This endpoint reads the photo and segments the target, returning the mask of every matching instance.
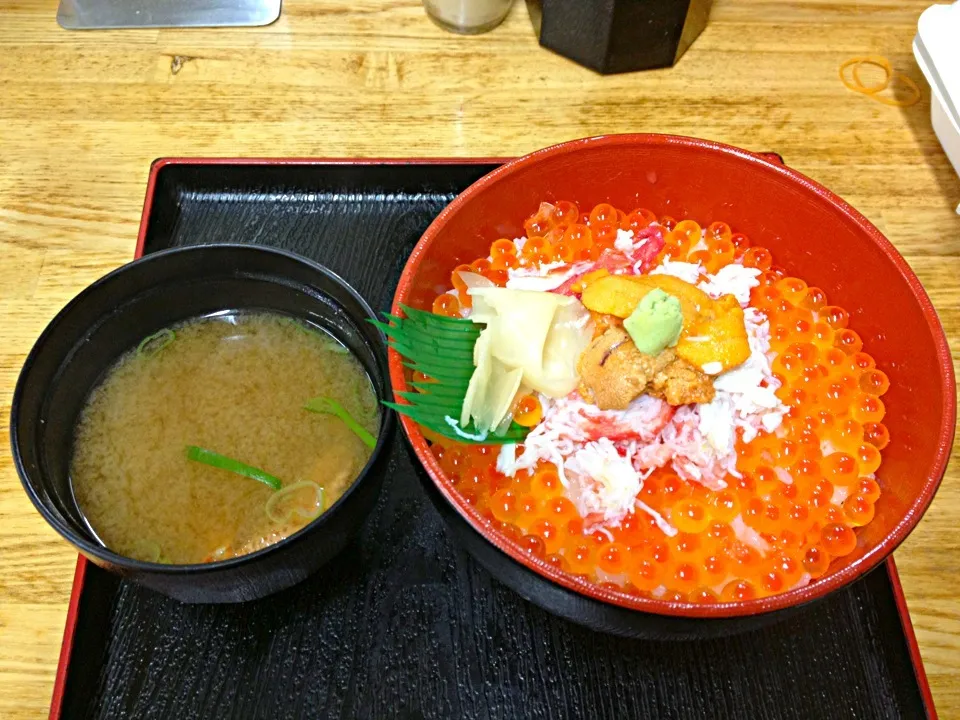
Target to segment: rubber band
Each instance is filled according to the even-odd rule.
[[[872,98],[886,105],[897,107],[909,107],[915,104],[921,100],[922,94],[920,89],[914,80],[902,73],[896,72],[893,77],[898,80],[904,85],[912,91],[912,97],[906,100],[899,100],[895,98],[889,98],[876,95],[871,95]]]
[[[839,68],[839,77],[846,88],[850,90],[867,96],[885,105],[896,107],[910,107],[921,100],[922,94],[916,82],[906,75],[902,73],[894,71],[889,61],[882,56],[863,56],[851,58],[842,63]],[[882,82],[874,85],[864,85],[860,75],[860,69],[861,65],[872,65],[884,71],[885,76]],[[896,81],[910,89],[911,97],[905,100],[881,96],[880,93],[894,85]],[[845,71],[852,67],[851,73],[852,81],[847,78]]]
[[[893,74],[893,70],[888,60],[880,56],[865,56],[852,58],[842,63],[839,69],[839,76],[846,88],[862,94],[872,94],[880,92],[888,86]],[[884,71],[885,77],[882,83],[865,87],[860,79],[859,68],[862,64],[874,65]],[[844,71],[853,65],[852,75],[853,82],[848,81]]]
[[[859,88],[861,92],[868,94],[878,93],[888,87],[894,73],[892,66],[888,60],[881,56],[866,56],[852,66],[852,74],[854,81]],[[864,65],[872,65],[883,70],[885,74],[884,80],[876,85],[866,86],[860,78],[860,68]]]

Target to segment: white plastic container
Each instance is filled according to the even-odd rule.
[[[956,172],[960,175],[960,80],[960,0],[952,4],[931,6],[921,14],[918,24],[918,31],[913,43],[914,55],[931,88],[931,122],[934,130]]]

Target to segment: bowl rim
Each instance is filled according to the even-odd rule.
[[[947,468],[954,439],[956,420],[956,387],[951,352],[942,326],[931,301],[918,278],[894,246],[865,216],[827,188],[786,165],[770,161],[767,156],[710,140],[676,135],[639,133],[606,135],[576,139],[556,144],[506,162],[465,189],[439,214],[423,234],[406,262],[393,300],[392,313],[402,313],[401,303],[405,303],[411,291],[413,278],[438,234],[464,205],[489,186],[544,159],[575,154],[581,150],[612,145],[656,147],[681,146],[735,158],[743,163],[745,172],[752,169],[772,173],[831,204],[867,235],[894,265],[918,303],[934,343],[937,360],[946,389],[932,472],[927,475],[922,489],[898,524],[874,547],[841,571],[823,576],[805,586],[763,598],[724,603],[698,604],[648,598],[606,588],[563,572],[543,560],[525,552],[517,544],[498,533],[491,533],[478,512],[461,498],[436,461],[419,426],[405,415],[399,414],[400,423],[413,449],[439,493],[477,533],[514,561],[563,588],[621,608],[659,615],[693,618],[729,618],[772,612],[814,601],[856,580],[880,564],[910,534],[930,505]],[[392,347],[388,347],[388,362],[393,391],[407,390],[401,357]]]
[[[352,286],[336,273],[322,265],[292,252],[276,248],[238,243],[211,243],[171,248],[137,257],[99,278],[82,290],[57,312],[35,341],[20,370],[11,403],[10,418],[10,438],[13,461],[24,490],[37,510],[54,530],[86,556],[102,560],[124,570],[162,575],[202,575],[228,570],[264,558],[302,539],[308,532],[319,531],[324,523],[341,507],[367,477],[392,437],[396,414],[379,402],[392,397],[389,375],[384,378],[384,394],[375,389],[380,408],[381,420],[376,443],[367,462],[341,497],[317,517],[292,534],[275,543],[250,553],[207,563],[172,564],[139,560],[122,555],[80,536],[41,500],[27,480],[28,473],[19,449],[21,437],[17,420],[27,375],[46,342],[56,332],[68,313],[118,276],[142,265],[165,261],[168,256],[205,252],[243,251],[277,256],[303,265],[314,272],[325,276],[345,291],[358,303],[365,316],[358,319],[348,312],[344,311],[358,327],[376,316],[369,304]],[[386,349],[386,339],[380,328],[375,328],[382,347]]]

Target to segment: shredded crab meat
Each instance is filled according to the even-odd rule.
[[[771,549],[770,545],[760,536],[759,532],[746,524],[741,515],[738,514],[731,522],[730,526],[738,540],[742,543],[757,550],[762,555],[767,554]]]
[[[779,386],[770,367],[769,325],[764,314],[748,306],[750,290],[758,284],[758,271],[738,265],[726,267],[714,275],[704,275],[701,265],[667,260],[652,271],[699,283],[700,288],[714,297],[732,293],[745,308],[744,315],[751,354],[745,363],[715,377],[715,398],[709,403],[674,408],[659,399],[643,394],[622,411],[602,410],[582,399],[577,392],[556,400],[540,396],[544,418],[525,438],[520,456],[513,445],[504,445],[498,458],[497,470],[511,477],[522,471],[532,472],[540,462],[554,463],[565,491],[589,526],[617,528],[627,515],[638,510],[649,515],[666,535],[676,535],[676,529],[660,514],[637,499],[644,481],[656,468],[669,466],[683,479],[716,491],[727,487],[726,476],[738,477],[736,445],[738,431],[744,442],[751,442],[761,431],[775,432],[787,410],[775,394]],[[631,232],[619,231],[616,248],[621,253],[632,256],[652,238],[634,238]],[[765,552],[765,541],[740,518],[735,530],[741,541]],[[576,272],[565,279],[558,292],[583,272]]]
[[[715,275],[708,275],[706,279],[698,284],[699,288],[715,299],[727,294],[734,295],[744,309],[749,305],[751,289],[759,284],[758,276],[762,273],[758,268],[749,268],[737,263],[733,263],[723,267]]]
[[[635,469],[630,459],[619,453],[618,448],[606,437],[596,441],[588,442],[567,459],[565,470],[568,491],[582,517],[589,519],[599,518],[603,525],[618,523],[628,513],[632,511],[644,480],[652,471],[642,474]]]
[[[544,408],[544,419],[524,440],[524,451],[513,463],[514,470],[532,470],[539,462],[552,462],[557,466],[561,481],[568,485],[564,474],[565,460],[589,443],[604,440],[612,444],[639,440],[652,443],[673,414],[672,408],[661,400],[644,395],[634,400],[626,410],[602,410],[584,400],[575,392],[568,396],[554,401],[541,397]]]
[[[703,267],[698,263],[691,263],[678,261],[664,260],[661,264],[651,270],[650,275],[669,275],[675,277],[691,284],[696,285],[700,277],[703,273]]]
[[[508,277],[506,285],[507,289],[552,291],[558,288],[571,278],[582,275],[590,270],[593,264],[585,262],[570,264],[560,262],[540,265],[536,267],[524,267],[512,268],[507,271]]]
[[[663,234],[659,226],[651,226],[633,234],[631,231],[628,241],[622,231],[618,232],[619,246],[604,251],[599,259],[591,263],[577,263],[578,271],[551,291],[561,294],[568,295],[574,294],[576,283],[586,274],[599,270],[604,270],[612,274],[641,274],[652,266],[665,242]]]

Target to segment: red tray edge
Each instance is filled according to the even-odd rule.
[[[886,560],[886,568],[893,592],[914,671],[923,700],[926,707],[929,720],[938,720],[938,716],[913,625],[895,561],[892,554]]]
[[[134,259],[142,257],[159,172],[168,165],[301,165],[324,164],[344,165],[471,164],[491,164],[507,162],[510,158],[365,158],[350,159],[336,158],[172,158],[158,158],[151,165],[135,250]],[[52,697],[49,720],[60,720],[68,671],[72,655],[80,599],[83,592],[88,561],[84,556],[78,555]],[[939,720],[907,604],[893,555],[884,562],[892,588],[913,668],[929,720]],[[756,153],[766,159],[784,164],[782,158],[777,153]]]

